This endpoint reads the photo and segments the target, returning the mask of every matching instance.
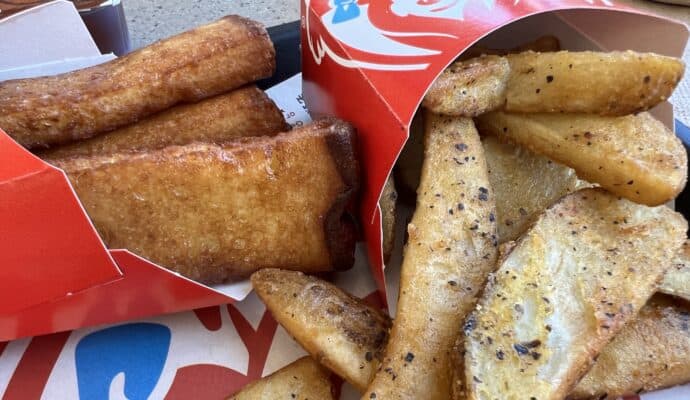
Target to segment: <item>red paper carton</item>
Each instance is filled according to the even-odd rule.
[[[305,100],[312,115],[336,115],[353,123],[359,131],[364,177],[361,217],[373,273],[380,291],[385,292],[381,243],[381,215],[378,203],[383,185],[408,137],[411,121],[425,93],[439,74],[468,47],[477,42],[493,48],[510,48],[545,35],[555,35],[565,50],[632,50],[681,57],[688,37],[687,28],[681,23],[639,12],[607,0],[572,0],[568,1],[534,0],[485,0],[481,1],[451,0],[418,1],[402,0],[374,1],[341,1],[307,0],[302,3],[303,88]],[[667,102],[651,111],[669,126],[673,124],[672,109]]]

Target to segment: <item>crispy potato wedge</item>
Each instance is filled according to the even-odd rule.
[[[478,117],[478,126],[481,131],[497,136],[502,140],[515,142],[535,152],[574,168],[580,178],[600,185],[613,193],[636,202],[652,206],[662,204],[674,198],[684,188],[687,177],[687,153],[681,141],[667,128],[648,113],[618,117],[605,117],[582,114],[512,114],[501,112],[495,112]]]
[[[658,282],[685,239],[687,224],[681,215],[664,206],[651,208],[620,199],[602,189],[584,189],[566,196],[546,211],[503,259],[497,272],[491,277],[476,311],[467,319],[464,328],[466,334],[465,355],[467,395],[470,400],[537,398],[543,400],[562,400],[592,364],[594,358],[628,321],[632,320],[656,289]]]
[[[304,271],[319,272],[350,268],[354,261],[356,229],[345,209],[358,188],[358,166],[352,125],[329,117],[276,136],[242,138],[223,144],[196,143],[140,153],[120,153],[104,156],[86,156],[63,159],[52,163],[64,170],[99,234],[110,248],[124,248],[194,280],[206,283],[214,283],[245,278],[258,269],[271,267],[298,268]]]
[[[471,119],[447,117],[425,113],[426,134],[425,156],[414,215],[408,227],[409,238],[403,261],[397,313],[381,367],[362,398],[367,399],[449,399],[452,374],[450,354],[459,332],[457,328],[474,305],[488,275],[495,265],[497,244],[496,237],[494,194],[490,187],[486,165],[479,137]]]
[[[690,302],[690,239],[683,244],[683,245],[679,252],[676,255],[671,266],[667,271],[659,287],[660,292],[675,296],[680,297]]]
[[[499,108],[504,104],[506,95],[506,87],[510,73],[509,63],[505,58],[497,56],[483,56],[463,61],[458,61],[454,63],[445,70],[441,74],[432,85],[422,102],[422,106],[435,113],[458,116],[473,117]]]
[[[637,53],[632,51],[618,52],[574,52],[564,51],[540,53],[529,51],[523,53],[506,55],[511,73],[507,84],[505,110],[511,112],[537,113],[542,112],[587,113],[620,116],[647,110],[668,98],[684,74],[684,63],[678,59],[651,53]]]
[[[516,240],[543,211],[563,196],[589,184],[578,179],[574,170],[564,165],[554,162],[543,156],[537,155],[522,147],[507,143],[500,142],[495,136],[484,136],[482,142],[487,162],[490,182],[495,194],[499,243]]]
[[[384,260],[388,260],[393,250],[395,237],[395,226],[397,194],[394,181],[390,175],[385,184],[379,203],[381,209],[382,219],[382,241]]]
[[[631,395],[682,384],[690,381],[690,332],[688,328],[690,317],[690,308],[688,304],[663,295],[656,295],[641,310],[636,319],[628,324],[602,351],[593,367],[582,379],[568,397],[572,399],[615,399],[621,396]]]
[[[382,359],[383,347],[387,340],[391,320],[380,311],[365,304],[362,300],[349,295],[330,283],[298,272],[274,269],[264,269],[253,274],[251,280],[253,288],[275,318],[297,342],[318,361],[361,391],[365,390]]]
[[[328,400],[334,400],[333,389],[329,374],[315,361],[309,357],[304,357],[292,363],[270,375],[248,385],[239,392],[227,399],[229,400]]]
[[[460,57],[460,59],[464,60],[484,55],[503,55],[522,52],[531,50],[537,52],[555,52],[561,50],[560,42],[557,37],[550,35],[546,35],[540,37],[535,40],[510,49],[498,49],[475,45],[466,50]]]

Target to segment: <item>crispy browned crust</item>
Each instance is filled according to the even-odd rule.
[[[346,293],[334,285],[320,279],[297,272],[274,269],[263,269],[252,274],[251,279],[254,290],[277,320],[302,347],[322,364],[363,392],[373,376],[381,361],[391,322],[389,318],[379,310],[369,306],[361,300]]]
[[[348,124],[329,118],[274,137],[241,138],[223,145],[198,143],[142,153],[123,153],[97,157],[77,157],[56,161],[55,165],[65,170],[81,201],[103,239],[110,248],[125,248],[195,280],[212,283],[243,278],[259,268],[276,267],[309,271],[323,271],[351,266],[354,250],[354,226],[341,215],[345,204],[356,194],[358,169],[354,151],[354,131]]]
[[[177,35],[104,64],[55,76],[7,81],[0,84],[0,126],[19,143],[29,148],[44,147],[86,138],[126,125],[181,102],[192,102],[219,94],[271,75],[275,68],[275,52],[267,33],[261,24],[238,16],[227,16],[213,23]]]
[[[335,400],[334,389],[328,372],[321,367],[318,363],[309,357],[304,357],[265,377],[246,386],[239,392],[227,399],[229,400]]]
[[[95,137],[40,152],[39,156],[47,161],[76,156],[96,156],[117,153],[156,150],[173,145],[184,145],[195,142],[222,143],[237,137],[273,135],[289,130],[289,126],[275,103],[261,90],[253,85],[195,103],[178,105],[135,123]]]
[[[640,312],[637,318],[624,328],[603,350],[592,368],[579,383],[568,398],[577,399],[612,399],[682,384],[690,381],[690,332],[687,325],[690,320],[690,308],[686,302],[678,301],[663,295],[656,295]]]
[[[473,117],[502,107],[505,102],[506,85],[510,74],[509,62],[504,58],[497,56],[483,56],[464,61],[455,62],[445,70],[441,74],[432,85],[422,102],[423,107],[440,114],[469,117]]]
[[[321,123],[328,124],[334,133],[326,137],[326,143],[341,179],[345,186],[349,189],[340,193],[334,200],[331,207],[327,213],[324,222],[324,230],[331,257],[333,270],[347,270],[354,264],[354,254],[353,250],[357,238],[352,217],[344,210],[350,205],[355,206],[354,196],[359,190],[359,165],[356,155],[357,144],[353,128],[350,124],[334,118],[321,120]]]

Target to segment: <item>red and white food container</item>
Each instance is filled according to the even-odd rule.
[[[210,288],[162,268],[124,249],[107,249],[89,219],[64,173],[39,159],[12,140],[0,127],[0,342],[18,338],[56,332],[233,302],[243,299],[251,289],[247,281]],[[0,22],[0,80],[54,74],[97,64],[112,59],[113,55],[101,54],[72,3],[62,0],[43,4],[11,15]]]
[[[361,219],[374,278],[380,291],[386,293],[383,270],[381,214],[378,204],[383,185],[409,135],[410,125],[424,95],[438,75],[468,47],[479,42],[486,47],[508,49],[546,35],[557,36],[564,50],[632,50],[681,57],[688,38],[688,28],[682,23],[640,12],[608,0],[480,0],[428,0],[344,1],[306,0],[302,2],[302,57],[304,99],[312,115],[336,115],[353,123],[358,130],[364,176],[361,210]],[[673,112],[670,104],[665,102],[651,111],[668,126],[673,127]]]
[[[74,358],[79,342],[104,328],[97,325],[135,319],[169,327],[172,336],[167,357],[148,398],[210,398],[228,395],[250,381],[266,375],[305,354],[272,319],[254,295],[233,305],[214,307],[162,318],[155,315],[235,302],[248,294],[247,282],[210,288],[178,276],[123,249],[106,249],[90,222],[63,173],[36,158],[0,131],[0,395],[31,381],[42,398],[75,398],[81,393]],[[369,267],[380,292],[389,294],[389,305],[395,307],[396,268],[387,269],[388,291],[383,269],[379,199],[382,187],[408,137],[411,120],[426,90],[443,69],[470,45],[480,40],[489,47],[508,48],[546,34],[558,36],[564,49],[577,50],[592,49],[649,51],[679,57],[689,36],[685,25],[631,10],[608,1],[442,0],[358,0],[303,0],[301,25],[304,97],[312,114],[334,114],[352,122],[358,128],[364,177],[360,220],[367,244],[358,248],[355,269],[335,275],[335,283],[356,295],[376,302]],[[70,3],[58,1],[23,12],[0,22],[0,78],[36,75],[36,71],[70,69],[103,61]],[[49,43],[48,50],[22,58],[5,56],[3,42],[19,31],[32,34],[26,45]],[[653,110],[665,123],[673,124],[671,108],[667,103]],[[689,388],[651,396],[675,400],[687,397]],[[78,328],[75,332],[1,343],[6,340]],[[401,258],[401,236],[389,266],[398,266]],[[353,389],[344,386],[342,398],[359,398]],[[295,98],[295,93],[283,86],[275,95]],[[60,33],[46,29],[39,32],[31,26],[70,29]],[[122,390],[123,383],[113,377],[112,391]],[[49,369],[36,367],[48,359]]]

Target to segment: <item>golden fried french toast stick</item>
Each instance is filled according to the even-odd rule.
[[[254,136],[271,136],[289,129],[281,111],[265,93],[254,85],[251,85],[195,103],[178,105],[135,123],[95,137],[40,152],[39,156],[47,161],[76,156],[93,156],[124,152],[136,152],[161,149],[173,145],[184,145],[195,142],[221,143],[237,137]]]
[[[271,75],[275,68],[275,51],[266,31],[261,24],[238,16],[227,16],[217,21],[160,41],[108,63],[55,76],[15,80],[0,83],[0,127],[19,143],[28,148],[45,147],[87,138],[131,123],[182,102],[193,102],[222,93]]]
[[[602,351],[594,365],[569,395],[567,399],[616,399],[623,396],[633,395],[690,382],[690,331],[687,324],[690,319],[690,307],[688,303],[663,295],[655,295],[641,310],[636,319],[628,324]]]
[[[471,119],[440,116],[427,112],[425,116],[425,156],[414,215],[408,227],[409,236],[402,267],[397,311],[381,367],[361,399],[449,399],[452,379],[451,350],[460,332],[459,328],[467,313],[472,310],[486,279],[495,266],[497,249],[494,194],[490,187],[486,163],[478,134]]]
[[[192,279],[206,283],[214,283],[243,278],[260,268],[277,267],[314,272],[349,268],[353,262],[355,236],[354,227],[344,210],[358,188],[358,163],[355,156],[354,131],[350,124],[334,119],[325,119],[274,137],[241,138],[223,145],[199,143],[140,153],[119,153],[108,156],[76,157],[54,161],[55,165],[66,172],[77,194],[105,243],[111,248],[124,248]]]

